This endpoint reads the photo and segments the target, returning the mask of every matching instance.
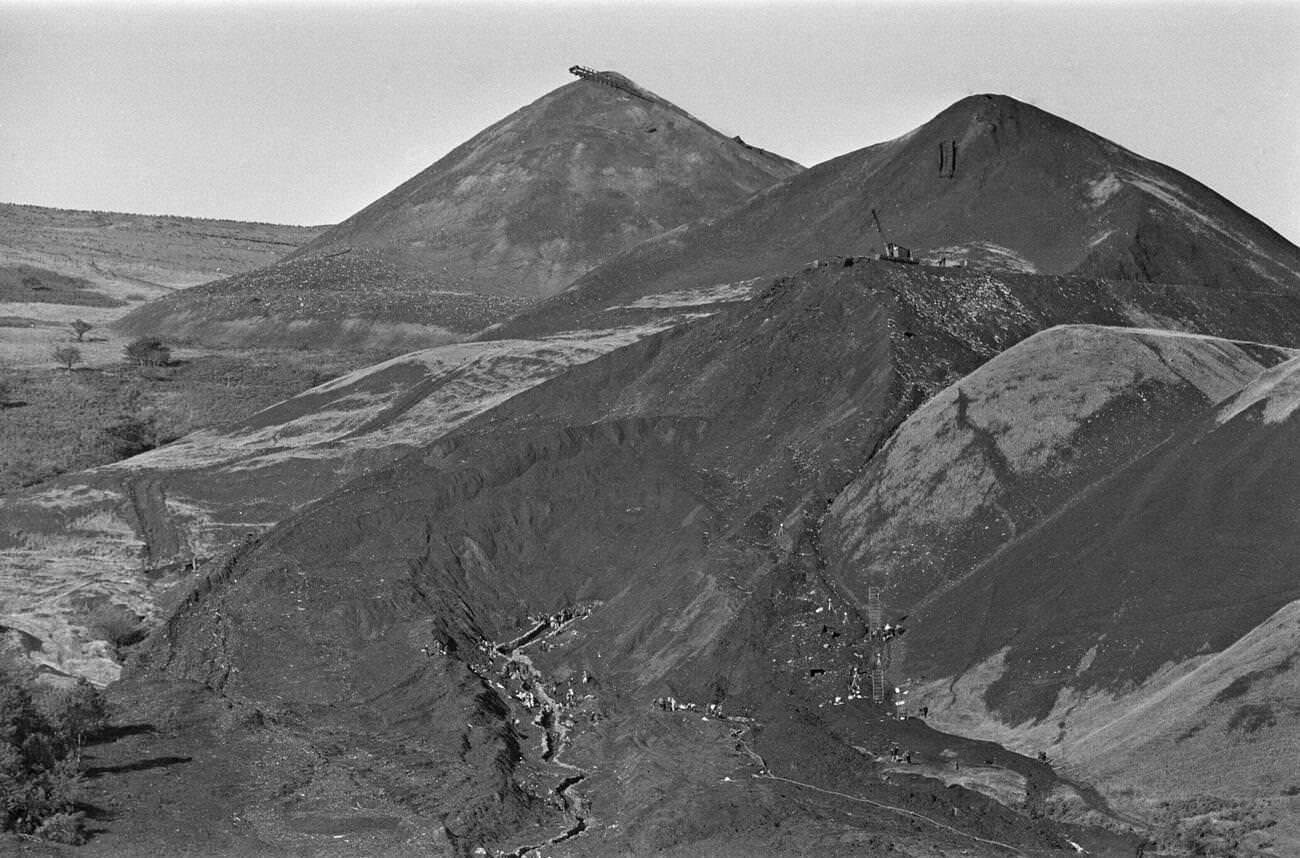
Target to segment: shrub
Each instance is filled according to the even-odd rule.
[[[107,721],[108,713],[106,701],[100,691],[83,678],[71,687],[50,693],[40,707],[47,721],[57,732],[79,746],[102,730]]]
[[[84,740],[104,725],[105,709],[101,693],[84,681],[73,688],[47,696],[39,707],[34,699],[31,678],[0,663],[0,830],[38,836],[64,843],[78,843],[84,841],[84,824],[81,814],[75,812],[76,797],[81,784],[80,749]]]
[[[139,367],[167,365],[171,361],[170,349],[157,337],[148,336],[139,338],[124,347],[124,352],[127,358]]]
[[[119,458],[127,458],[152,449],[175,439],[176,435],[161,428],[153,415],[146,417],[121,417],[117,423],[105,428],[104,432],[115,456]]]
[[[64,366],[69,372],[74,364],[82,362],[82,356],[78,348],[70,346],[65,346],[53,349],[52,356],[56,361]]]
[[[69,324],[78,342],[82,342],[85,334],[95,327],[93,325],[79,318]]]
[[[36,830],[35,835],[40,838],[61,844],[78,845],[84,843],[86,839],[85,824],[85,815],[81,812],[68,812],[60,811],[49,816]]]

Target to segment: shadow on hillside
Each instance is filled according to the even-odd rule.
[[[85,822],[83,833],[86,842],[93,840],[99,835],[109,830],[106,824],[116,819],[119,814],[97,805],[86,802],[75,802],[73,809],[83,815]]]
[[[186,756],[163,756],[120,765],[99,767],[95,766],[89,767],[85,770],[85,776],[89,779],[94,779],[104,775],[147,770],[167,767],[192,761],[192,757]]]
[[[94,737],[87,741],[85,745],[99,745],[114,741],[128,736],[146,734],[154,734],[158,732],[153,725],[145,723],[127,724],[107,727],[95,733]]]

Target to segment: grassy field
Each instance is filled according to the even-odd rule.
[[[0,493],[35,485],[57,475],[115,461],[148,446],[172,440],[200,427],[228,425],[294,394],[385,356],[366,354],[290,352],[243,352],[227,354],[183,355],[168,367],[138,369],[126,364],[60,369],[27,367],[0,371]]]
[[[232,351],[218,354],[172,347],[173,365],[142,372],[125,362],[122,350],[134,337],[111,327],[125,312],[145,301],[190,286],[267,265],[317,235],[322,228],[102,212],[82,212],[0,203],[0,493],[39,483],[59,474],[114,461],[143,446],[164,442],[199,427],[228,424],[335,375],[389,355],[350,353]],[[54,356],[57,349],[77,349],[69,370]],[[87,328],[78,336],[71,325],[83,319]]]

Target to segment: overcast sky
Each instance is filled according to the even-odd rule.
[[[1000,92],[1031,102],[1202,181],[1300,243],[1300,0],[1277,2],[883,2],[495,2],[127,2],[0,0],[0,200],[64,207],[313,224],[337,222],[382,195],[494,121],[573,79],[565,70],[574,63],[620,71],[721,130],[809,165],[906,132],[971,92]]]

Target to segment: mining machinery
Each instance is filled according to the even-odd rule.
[[[909,249],[887,239],[876,210],[872,208],[871,213],[872,219],[884,246],[884,253],[877,256],[878,260],[907,264],[919,264],[919,260],[915,259]]]

